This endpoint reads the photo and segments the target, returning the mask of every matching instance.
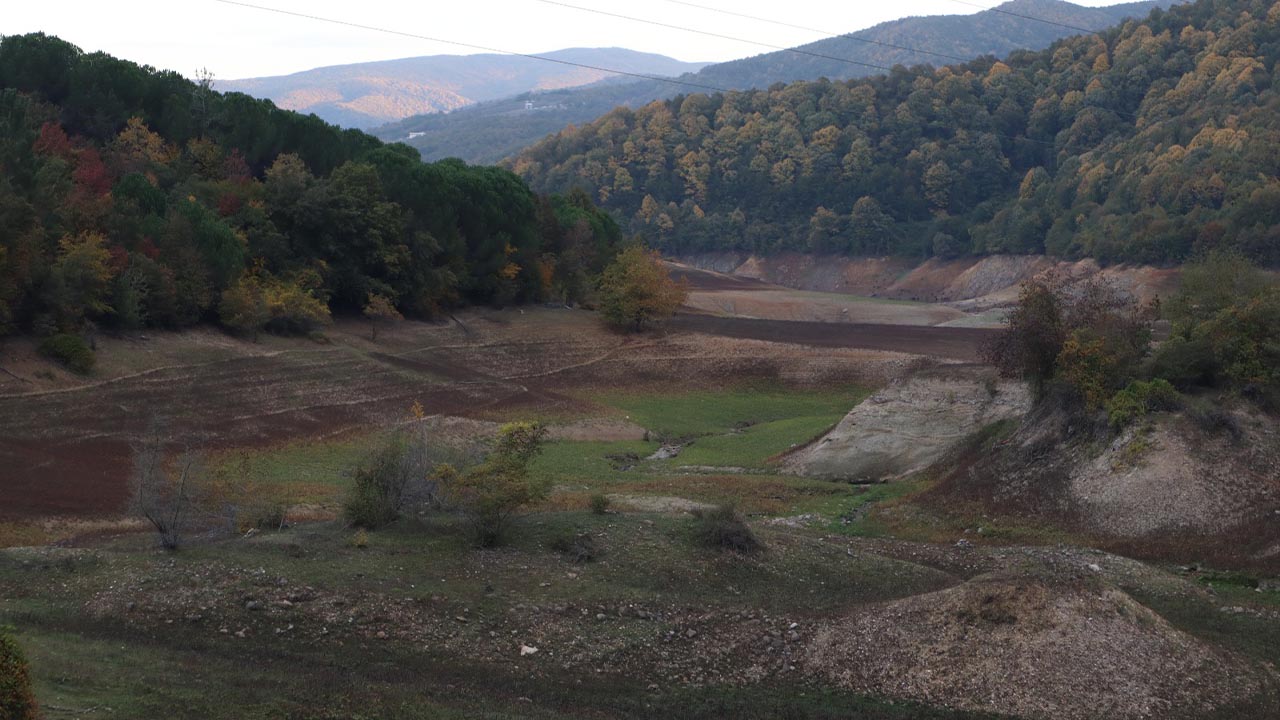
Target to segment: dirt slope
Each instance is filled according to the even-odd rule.
[[[953,445],[979,428],[996,421],[1021,416],[1029,406],[1028,394],[1021,383],[998,382],[990,370],[968,366],[943,366],[896,381],[860,403],[833,430],[817,441],[789,456],[785,462],[786,469],[797,474],[857,480],[875,480],[894,477],[921,469],[941,458]]]
[[[1176,290],[1178,275],[1176,270],[1139,266],[1118,266],[1102,269],[1093,261],[1065,262],[1042,256],[992,256],[951,260],[931,259],[923,263],[897,258],[857,258],[786,253],[766,257],[732,253],[705,253],[678,257],[679,261],[695,267],[751,278],[797,289],[917,301],[954,303],[963,310],[979,310],[1006,305],[1015,299],[1019,284],[1049,269],[1074,277],[1085,277],[1100,274],[1129,289],[1144,300],[1167,296]]]
[[[1272,572],[1280,571],[1280,432],[1274,419],[1242,407],[1226,413],[1219,426],[1212,426],[1186,412],[1153,415],[1116,435],[1104,424],[1040,407],[1007,439],[988,452],[957,459],[944,470],[942,484],[921,500],[943,510],[956,500],[975,503],[994,512],[1030,518],[1092,537],[1107,547],[1150,557],[1207,561],[1225,566],[1248,566]]]
[[[1256,666],[1180,631],[1117,588],[1095,578],[1066,579],[999,573],[977,577],[959,586],[862,610],[819,630],[804,660],[806,668],[844,687],[973,709],[1055,720],[1198,717],[1276,682],[1274,671]]]

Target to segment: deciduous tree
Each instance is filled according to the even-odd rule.
[[[657,252],[634,246],[620,253],[615,261],[604,271],[600,283],[600,306],[603,317],[612,325],[639,331],[648,324],[668,319],[686,300],[688,293],[686,286],[673,280]]]

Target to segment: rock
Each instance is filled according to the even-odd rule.
[[[1087,565],[1088,569],[1094,572],[1101,572],[1102,568],[1097,564],[1091,563]]]
[[[595,616],[597,621],[601,621],[605,620],[607,616],[603,613],[599,613]]]
[[[388,634],[384,631],[379,631],[376,633],[376,637],[380,639],[386,639]]]
[[[690,628],[685,632],[685,636],[690,639],[695,638],[698,634],[696,630]]]
[[[519,651],[521,657],[535,654],[540,651],[538,647],[522,644],[521,643]]]
[[[963,549],[969,549],[973,547],[973,543],[965,539],[961,539],[955,543],[955,547]]]
[[[245,602],[245,609],[251,611],[258,611],[264,608],[261,602],[256,600],[249,600]]]
[[[662,460],[671,459],[677,457],[682,450],[682,446],[678,445],[664,445],[645,459],[650,460]]]
[[[469,622],[469,619],[463,616],[455,616],[454,620],[458,622],[464,624]]]

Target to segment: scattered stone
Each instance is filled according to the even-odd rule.
[[[685,632],[685,636],[690,639],[692,639],[696,637],[698,633],[695,629],[690,628]]]
[[[1097,564],[1091,563],[1087,565],[1088,569],[1094,572],[1101,572],[1102,568]]]
[[[522,644],[521,643],[519,651],[521,657],[535,654],[539,652],[539,648],[538,647]]]
[[[456,622],[463,623],[468,623],[469,619],[463,616],[459,615],[454,618]]]
[[[245,609],[251,611],[258,611],[264,608],[261,602],[256,600],[249,600],[245,602]]]
[[[662,460],[671,459],[677,457],[682,450],[682,446],[678,445],[664,445],[645,459],[650,460]]]
[[[966,539],[963,538],[956,542],[955,547],[962,549],[970,549],[973,547],[973,543]]]

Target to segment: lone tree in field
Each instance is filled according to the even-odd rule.
[[[675,282],[662,262],[658,253],[639,247],[632,247],[620,253],[615,260],[603,273],[599,284],[601,313],[607,322],[617,327],[640,331],[648,324],[669,318],[686,300],[688,291],[684,284]]]
[[[370,292],[367,297],[367,302],[362,311],[363,315],[370,321],[371,341],[376,341],[379,324],[403,320],[403,316],[397,310],[393,302],[386,296]]]

